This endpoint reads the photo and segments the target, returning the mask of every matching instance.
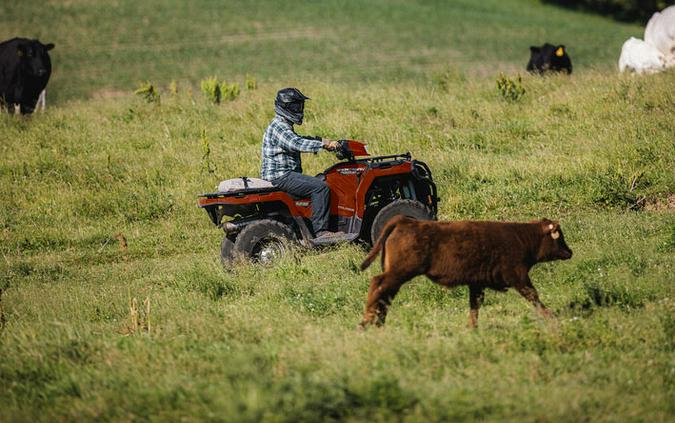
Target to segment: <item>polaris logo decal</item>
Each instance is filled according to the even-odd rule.
[[[294,203],[298,206],[305,207],[309,206],[310,202],[308,201],[297,201]]]
[[[358,168],[344,168],[342,169],[338,169],[338,173],[345,175],[358,174],[362,172],[362,169]]]

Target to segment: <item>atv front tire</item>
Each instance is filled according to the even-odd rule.
[[[220,255],[222,264],[225,265],[229,264],[233,260],[234,256],[234,242],[232,236],[225,234],[221,242]]]
[[[295,232],[287,225],[277,221],[269,219],[264,219],[247,225],[237,236],[233,246],[233,256],[238,257],[243,257],[250,260],[264,264],[268,264],[282,257],[288,253],[291,243],[296,240]]]
[[[389,220],[398,215],[402,215],[408,217],[418,220],[435,220],[436,218],[432,211],[426,206],[418,201],[407,199],[400,199],[394,201],[381,209],[374,218],[371,228],[371,244],[374,244],[378,239],[384,227]]]

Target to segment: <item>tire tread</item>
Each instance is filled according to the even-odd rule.
[[[428,206],[416,200],[406,199],[400,199],[392,202],[381,209],[374,218],[371,228],[371,245],[375,242],[386,223],[392,218],[398,215],[403,215],[422,220],[436,220],[436,217]]]

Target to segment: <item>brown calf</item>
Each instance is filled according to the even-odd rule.
[[[434,282],[449,287],[468,285],[470,294],[470,327],[476,327],[479,308],[483,300],[485,287],[504,292],[511,287],[532,303],[541,314],[549,318],[551,314],[541,302],[527,272],[537,263],[572,258],[572,250],[566,245],[559,223],[545,219],[529,223],[468,221],[447,222],[419,221],[403,216],[397,216],[388,222],[374,246],[362,264],[360,269],[365,270],[374,260],[381,249],[383,273],[373,277],[369,290],[362,328],[372,323],[384,325],[388,307],[403,284],[417,275],[425,275]]]

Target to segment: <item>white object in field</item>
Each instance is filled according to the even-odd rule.
[[[620,72],[629,71],[639,73],[651,73],[663,70],[665,66],[665,61],[664,56],[656,47],[637,38],[632,37],[623,44],[619,61],[619,68]]]
[[[43,112],[45,112],[44,111],[46,107],[46,89],[40,93],[37,103],[36,108],[37,109],[38,109]]]
[[[218,186],[218,192],[222,192],[225,193],[234,191],[238,191],[246,189],[259,189],[274,188],[271,182],[262,179],[256,178],[247,178],[238,178],[225,180],[221,182]]]
[[[654,46],[664,55],[666,67],[675,66],[675,6],[670,6],[659,12],[654,13],[648,22],[645,29],[644,38],[646,42]]]

